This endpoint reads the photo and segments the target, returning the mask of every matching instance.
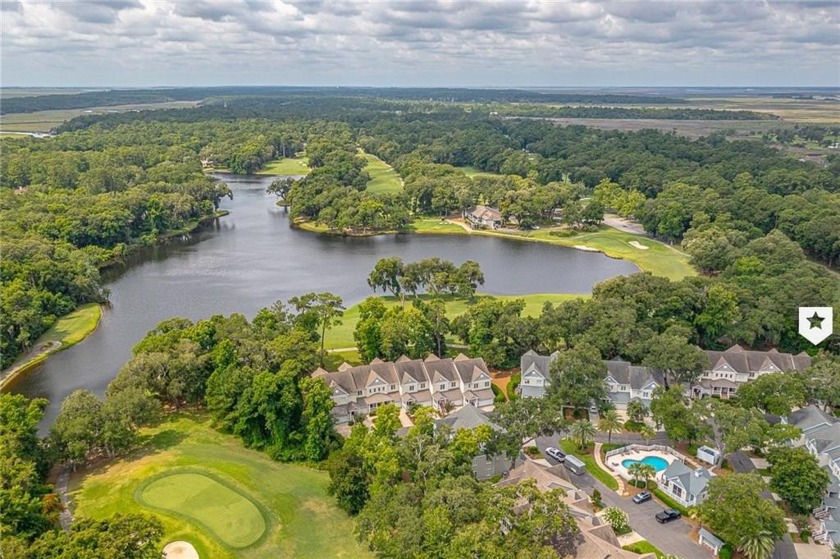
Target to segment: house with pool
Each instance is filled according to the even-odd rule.
[[[694,469],[686,465],[684,456],[670,447],[661,445],[637,445],[636,444],[609,451],[605,455],[605,463],[607,467],[629,482],[634,477],[630,472],[634,464],[639,463],[651,466],[654,472],[652,479],[667,494],[684,507],[689,507],[699,505],[707,496],[707,487],[712,475],[706,468]]]
[[[708,496],[708,484],[713,475],[707,469],[703,468],[692,469],[682,462],[674,461],[658,476],[658,486],[676,501],[686,507],[698,506]]]

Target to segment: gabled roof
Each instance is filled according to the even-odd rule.
[[[474,207],[469,209],[468,212],[473,218],[486,221],[501,221],[502,218],[500,212],[494,208],[481,205],[477,205]]]
[[[788,418],[788,423],[800,428],[806,435],[816,427],[821,426],[830,426],[837,423],[837,419],[827,414],[814,405],[810,405],[792,412]]]
[[[697,496],[701,494],[706,488],[712,476],[705,468],[700,468],[693,470],[680,461],[674,460],[664,471],[662,475],[668,479],[676,481],[691,495]]]
[[[660,385],[664,384],[662,375],[659,371],[645,367],[633,365],[628,362],[620,360],[608,360],[604,362],[607,371],[606,378],[613,378],[618,384],[629,385],[632,390],[639,390],[653,383]]]
[[[482,425],[488,425],[493,429],[499,431],[500,429],[497,425],[490,421],[486,415],[472,405],[466,405],[443,418],[435,421],[436,426],[446,425],[451,428],[453,432],[462,429],[473,429]]]
[[[457,359],[452,362],[460,379],[465,383],[470,383],[474,382],[480,378],[485,377],[489,379],[489,372],[483,359],[473,359],[464,357],[463,359]]]
[[[811,358],[806,354],[802,353],[795,355],[780,352],[776,350],[764,351],[757,351],[747,350],[740,346],[736,345],[724,351],[705,350],[709,370],[715,370],[726,364],[738,373],[781,371],[800,371],[810,366]]]
[[[549,376],[550,366],[558,354],[558,352],[546,356],[540,355],[532,350],[530,350],[521,356],[520,364],[521,372],[524,374],[530,369],[537,371],[542,376],[547,380]]]

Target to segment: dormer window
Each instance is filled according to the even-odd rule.
[[[446,385],[447,384],[444,383],[440,384],[440,390],[442,390],[442,391],[446,389]]]
[[[396,385],[392,384],[390,386],[390,390],[393,391],[396,389]]]
[[[423,382],[421,383],[420,384],[420,389],[424,389],[426,388],[426,384]]]

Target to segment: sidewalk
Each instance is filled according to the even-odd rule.
[[[601,458],[601,453],[602,443],[597,442],[592,453],[597,465],[610,475],[618,482],[620,491],[616,491],[623,497],[626,497],[630,495],[625,480],[616,474],[604,464]]]

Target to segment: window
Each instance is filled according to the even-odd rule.
[[[420,383],[420,389],[425,389],[426,385],[425,383]]]
[[[452,382],[451,384],[451,388],[455,388],[456,386],[456,382]]]
[[[395,390],[396,386],[393,384],[390,385],[390,389],[391,391]]]
[[[357,393],[358,396],[362,396],[363,395],[363,391],[362,390],[358,390]]]
[[[446,385],[447,384],[443,383],[441,384],[440,385],[440,390],[442,391],[446,389]]]
[[[489,387],[490,383],[489,381],[485,381],[484,383],[484,387],[487,388]]]

